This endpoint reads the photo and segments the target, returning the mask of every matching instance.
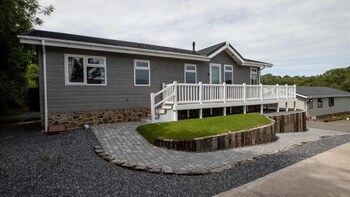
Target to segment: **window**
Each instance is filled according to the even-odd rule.
[[[196,72],[196,65],[192,64],[185,64],[185,74],[184,79],[185,77],[185,83],[196,83],[197,79]]]
[[[257,85],[259,84],[258,77],[258,69],[256,68],[251,68],[250,71],[250,84],[253,85]]]
[[[224,80],[226,84],[233,84],[233,66],[231,65],[224,65]]]
[[[104,57],[87,56],[81,55],[77,55],[65,54],[65,66],[66,74],[65,84],[68,85],[106,85],[106,58]]]
[[[210,83],[213,84],[220,84],[221,82],[221,65],[219,64],[210,64]]]
[[[329,106],[334,106],[334,97],[329,97]]]
[[[317,101],[317,107],[319,108],[323,108],[323,98],[318,98]]]
[[[137,86],[150,86],[150,61],[146,60],[134,60],[134,85]]]
[[[309,109],[313,109],[313,99],[309,99],[308,102]]]

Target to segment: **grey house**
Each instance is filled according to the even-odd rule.
[[[61,33],[36,30],[32,30],[18,36],[21,43],[35,45],[37,50],[39,65],[40,101],[42,118],[46,131],[50,125],[65,125],[70,128],[78,127],[84,124],[97,124],[139,120],[150,115],[152,122],[178,120],[178,111],[185,110],[197,110],[199,118],[202,118],[204,109],[221,108],[224,116],[236,106],[242,106],[242,113],[246,112],[247,106],[256,105],[261,107],[265,104],[295,101],[295,86],[264,86],[260,84],[260,69],[272,67],[270,63],[246,59],[227,42],[223,42],[201,50],[196,50],[193,42],[193,50],[182,49],[146,44],[106,39]]]
[[[298,86],[296,90],[297,101],[296,106],[298,109],[305,110],[308,117],[315,117],[323,115],[339,113],[344,112],[350,112],[350,92],[343,91],[331,88],[325,87],[314,87]]]

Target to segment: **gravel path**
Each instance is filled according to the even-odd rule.
[[[105,161],[95,154],[92,147],[98,143],[93,133],[89,130],[76,129],[63,134],[50,136],[39,132],[36,128],[27,126],[22,127],[0,128],[0,196],[27,196],[31,195],[40,196],[104,196],[108,195],[117,196],[211,196],[236,187],[297,162],[350,141],[350,135],[345,135],[325,138],[279,153],[215,174],[196,176],[185,176],[153,174],[125,169],[114,165]]]

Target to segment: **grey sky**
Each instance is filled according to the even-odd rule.
[[[52,4],[56,9],[51,16],[43,17],[45,22],[43,26],[34,28],[40,29],[84,35],[154,44],[191,49],[192,41],[196,42],[197,50],[224,41],[230,42],[244,57],[273,63],[276,66],[263,72],[281,75],[310,75],[321,74],[325,71],[334,68],[350,66],[350,0],[229,0],[175,0],[171,1],[167,0],[141,1],[133,0],[129,1],[109,0],[98,1],[90,0],[38,0],[42,6]]]

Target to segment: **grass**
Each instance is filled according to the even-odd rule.
[[[157,137],[168,139],[193,139],[198,137],[202,137],[220,134],[248,129],[265,125],[269,124],[271,121],[263,115],[253,113],[251,114],[241,114],[225,116],[205,118],[201,119],[191,119],[172,122],[159,123],[143,125],[137,127],[137,131],[148,141],[152,144]]]

